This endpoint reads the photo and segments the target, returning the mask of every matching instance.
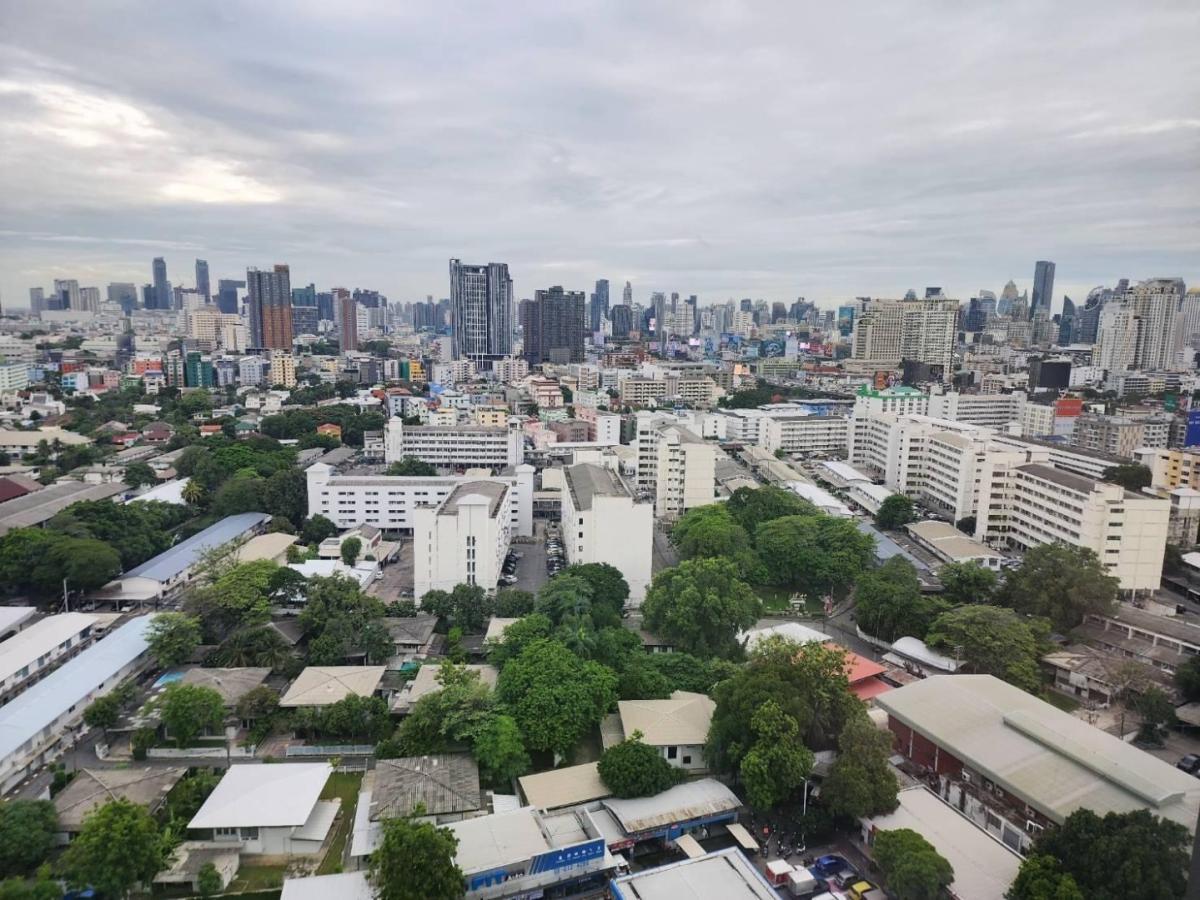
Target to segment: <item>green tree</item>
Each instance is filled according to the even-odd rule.
[[[497,592],[494,605],[494,614],[499,617],[508,618],[518,618],[533,612],[534,606],[534,597],[532,593],[514,588],[505,588]]]
[[[1050,854],[1029,855],[1021,864],[1017,877],[1005,896],[1007,900],[1084,900],[1084,896],[1072,875],[1062,871],[1057,859]]]
[[[915,519],[914,502],[908,497],[902,494],[892,494],[883,501],[875,516],[875,523],[882,530],[894,530],[902,527]]]
[[[839,754],[822,786],[822,798],[827,808],[836,814],[856,819],[892,811],[897,805],[898,782],[888,763],[892,750],[890,733],[878,730],[860,708],[860,712],[848,718],[838,738]]]
[[[630,592],[628,584],[619,569],[607,563],[587,563],[568,565],[558,577],[569,576],[581,578],[589,585],[592,607],[591,615],[597,629],[610,625],[619,625],[620,616]]]
[[[1042,643],[1050,631],[1043,620],[1027,621],[1008,608],[980,604],[960,607],[942,614],[934,622],[926,638],[928,645],[963,661],[968,672],[994,675],[1030,693],[1037,694],[1041,688],[1041,676],[1038,661],[1043,652]]]
[[[212,513],[221,518],[248,512],[263,511],[265,507],[263,496],[264,479],[256,475],[236,475],[222,483],[213,496],[211,507]]]
[[[676,546],[682,559],[725,557],[735,562],[747,578],[757,571],[758,561],[752,547],[749,533],[734,517],[726,504],[707,504],[693,509],[684,514],[675,525],[670,534],[671,543]]]
[[[704,660],[684,652],[671,653],[643,654],[641,658],[645,665],[659,673],[666,679],[670,692],[680,690],[711,695],[719,682],[740,672],[740,666],[732,662],[721,659]]]
[[[734,491],[725,505],[729,513],[748,534],[754,534],[759,525],[778,518],[794,516],[811,516],[817,514],[816,508],[791,491],[774,486],[766,486],[759,488],[739,488]]]
[[[938,571],[938,577],[943,587],[942,598],[954,605],[990,602],[998,584],[998,577],[994,571],[973,561],[948,563]]]
[[[437,679],[441,688],[420,698],[405,717],[395,735],[395,742],[402,755],[412,756],[443,752],[453,745],[475,746],[488,731],[499,714],[495,695],[480,679],[477,672],[447,661],[440,664]]]
[[[86,725],[91,728],[100,728],[103,732],[106,739],[108,730],[115,726],[119,720],[121,705],[120,696],[113,692],[97,698],[85,709],[83,718]]]
[[[196,479],[189,479],[182,489],[181,495],[186,504],[193,507],[199,507],[206,504],[208,496],[208,491],[204,484]]]
[[[270,619],[272,581],[278,566],[270,560],[257,560],[252,562],[238,563],[219,572],[213,580],[194,589],[184,601],[184,609],[201,620],[205,633],[218,639],[238,628],[264,624]]]
[[[1021,613],[1048,618],[1056,630],[1065,632],[1081,624],[1088,613],[1104,614],[1115,610],[1119,581],[1108,574],[1092,549],[1058,543],[1038,545],[1027,552],[1020,566],[1010,571],[997,594],[997,602]]]
[[[490,642],[488,658],[490,664],[500,669],[504,668],[509,661],[520,655],[527,646],[541,639],[548,638],[553,630],[553,625],[547,617],[540,613],[534,613],[523,617],[506,628],[499,642]]]
[[[294,468],[279,469],[269,476],[262,485],[261,493],[264,511],[272,515],[287,518],[297,529],[303,525],[307,511],[308,502],[307,493],[307,477],[302,469]]]
[[[1122,900],[1129,897],[1184,897],[1191,844],[1187,828],[1178,823],[1155,816],[1145,809],[1121,814],[1109,813],[1102,817],[1088,809],[1077,809],[1060,826],[1048,828],[1036,838],[1031,856],[1047,855],[1057,860],[1065,873],[1072,876],[1083,895],[1091,900]]]
[[[150,653],[161,667],[168,668],[181,665],[190,660],[194,652],[201,642],[201,634],[199,620],[184,613],[164,612],[155,616],[147,632],[147,637]]]
[[[216,661],[220,666],[235,667],[266,667],[278,670],[284,668],[295,659],[291,647],[279,632],[267,626],[253,626],[234,631],[221,643],[216,652]]]
[[[36,880],[32,882],[28,881],[23,878],[9,878],[0,882],[0,900],[60,900],[63,895],[62,889],[54,879],[49,863],[39,867]]]
[[[737,657],[741,651],[738,634],[753,625],[761,614],[762,604],[750,586],[740,579],[736,566],[731,561],[720,559],[692,559],[658,573],[647,591],[642,607],[643,620],[646,629],[668,641],[680,650],[702,657],[720,656],[728,658]]]
[[[1200,656],[1193,655],[1188,657],[1176,670],[1174,677],[1175,682],[1186,700],[1190,702],[1200,699]]]
[[[874,857],[891,891],[898,900],[940,900],[944,890],[954,879],[953,868],[922,835],[911,829],[880,830],[875,836]]]
[[[239,719],[252,721],[269,717],[278,710],[279,693],[267,685],[260,685],[243,694],[239,699],[236,706],[236,712]]]
[[[909,561],[898,555],[889,559],[881,566],[866,573],[858,582],[855,595],[855,621],[864,632],[889,642],[904,636],[925,637],[937,616],[949,608],[942,600],[923,595],[916,571]]]
[[[1133,695],[1131,705],[1141,721],[1140,738],[1148,742],[1162,745],[1160,734],[1160,730],[1176,723],[1175,708],[1168,695],[1158,685],[1151,685]]]
[[[798,723],[795,718],[785,713],[775,701],[769,700],[753,713],[751,720],[751,731],[754,741],[740,761],[739,773],[751,805],[760,810],[768,810],[791,797],[796,790],[803,785],[812,769],[815,757],[801,742]]]
[[[57,814],[53,803],[42,800],[22,800],[15,799],[0,802],[0,877],[24,876],[32,872],[46,860],[54,846],[54,837],[57,830]]]
[[[501,672],[497,688],[500,699],[507,704],[525,737],[527,746],[534,750],[551,751],[560,757],[566,755],[586,732],[596,725],[613,706],[617,696],[617,678],[611,670],[594,662],[581,660],[559,642],[542,639],[527,645],[518,657],[510,660]]]
[[[538,592],[535,604],[536,611],[544,615],[557,626],[568,616],[586,616],[590,620],[592,609],[592,585],[585,579],[576,575],[568,574],[564,571],[547,581]]]
[[[175,682],[166,687],[156,702],[162,722],[179,747],[184,747],[207,729],[214,731],[222,726],[225,716],[224,704],[220,694],[214,689],[204,686]]]
[[[387,701],[380,697],[367,697],[351,694],[339,701],[323,708],[320,715],[320,730],[324,734],[343,739],[361,740],[366,743],[378,742],[391,733],[392,729]]]
[[[146,808],[125,800],[115,800],[96,808],[85,817],[81,831],[62,856],[62,867],[70,884],[77,887],[92,886],[106,896],[124,898],[135,885],[148,883],[164,867],[165,847],[154,820]]]
[[[370,858],[370,879],[375,889],[378,900],[458,900],[465,895],[465,875],[455,862],[458,840],[451,830],[408,818],[385,820],[379,845]]]
[[[682,782],[687,777],[682,770],[669,764],[657,748],[642,742],[643,734],[635,730],[629,737],[605,750],[598,763],[598,771],[601,779],[614,796],[621,798],[632,798],[654,795]]]
[[[810,750],[830,749],[848,717],[861,709],[861,702],[850,693],[844,651],[818,643],[801,644],[778,637],[771,637],[758,642],[751,651],[748,663],[717,683],[713,696],[716,702],[705,751],[711,767],[719,772],[737,773],[744,756],[753,744],[753,715],[767,702],[773,701],[787,715],[796,721],[802,741]]]
[[[362,541],[356,537],[351,537],[342,541],[340,547],[340,555],[344,564],[348,566],[353,566],[357,561],[362,548]]]
[[[491,784],[501,786],[510,784],[513,779],[529,772],[530,760],[525,748],[523,736],[515,720],[510,715],[502,714],[492,717],[480,732],[473,747],[473,753],[486,780]]]
[[[213,863],[208,862],[201,867],[197,874],[196,885],[199,896],[205,900],[209,900],[221,892],[224,887],[223,880]]]
[[[828,594],[843,595],[874,559],[874,538],[859,531],[852,520],[817,514],[780,517],[761,525],[755,531],[755,544],[769,581],[774,584],[794,586],[811,597],[819,597]]]
[[[1148,467],[1135,463],[1127,463],[1106,468],[1103,472],[1101,477],[1105,481],[1117,484],[1132,492],[1140,493],[1143,488],[1150,486],[1152,479],[1152,472]]]
[[[143,485],[154,486],[158,480],[154,470],[145,462],[135,462],[126,467],[122,479],[129,486],[135,488]]]
[[[318,514],[312,516],[305,521],[301,530],[301,540],[307,545],[318,545],[324,540],[335,535],[338,528],[327,518]]]
[[[414,457],[405,457],[390,464],[385,473],[390,476],[412,476],[429,477],[438,475],[436,467],[424,461]]]

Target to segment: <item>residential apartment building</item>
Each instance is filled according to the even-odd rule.
[[[493,361],[513,356],[513,306],[512,283],[507,264],[499,263],[480,265],[463,264],[459,259],[451,259],[449,264],[451,313],[454,328],[452,352],[455,359],[469,358],[480,368]]]
[[[929,396],[926,413],[932,417],[952,420],[958,422],[1001,429],[1011,423],[1021,421],[1027,398],[1024,392],[1015,391],[1011,393],[989,394],[965,394],[957,392],[933,393]]]
[[[288,388],[295,387],[297,383],[295,364],[295,360],[290,352],[272,351],[269,357],[269,379],[272,386],[281,385]]]
[[[520,420],[512,420],[506,428],[495,428],[467,425],[443,426],[405,426],[400,418],[392,417],[386,425],[386,461],[390,463],[409,457],[414,457],[442,469],[458,471],[474,468],[501,469],[520,465],[524,459],[524,440]]]
[[[1071,442],[1073,446],[1089,451],[1108,454],[1127,460],[1133,459],[1140,448],[1167,448],[1171,416],[1153,416],[1137,417],[1113,416],[1095,413],[1086,413],[1076,418]]]
[[[523,356],[530,365],[538,365],[545,362],[560,364],[581,363],[584,357],[584,337],[587,329],[585,297],[582,291],[566,291],[559,285],[548,289],[536,291],[534,299],[521,301],[519,312],[523,338]]]
[[[323,463],[315,463],[306,470],[309,516],[320,514],[342,529],[370,525],[385,531],[411,531],[414,527],[414,511],[421,507],[438,506],[464,481],[494,481],[509,488],[510,532],[515,535],[532,536],[533,530],[534,467],[520,464],[509,474],[482,478],[478,476],[373,476],[339,475],[333,467]]]
[[[1159,447],[1139,449],[1134,455],[1135,461],[1149,468],[1151,472],[1151,486],[1157,489],[1172,489],[1184,487],[1200,490],[1200,449],[1167,449]]]
[[[841,453],[845,451],[848,435],[849,418],[842,416],[821,416],[798,414],[789,416],[773,416],[764,418],[758,445],[772,452],[779,450],[789,453]]]
[[[564,551],[569,564],[606,563],[618,568],[630,587],[630,602],[640,605],[651,579],[654,506],[648,502],[638,502],[629,487],[616,472],[600,465],[584,463],[564,468],[561,517]]]
[[[293,341],[290,271],[288,265],[277,265],[271,270],[247,269],[248,296],[247,300],[249,341],[251,348],[291,350]]]
[[[673,521],[690,509],[715,502],[716,460],[724,452],[712,443],[702,440],[689,430],[651,413],[638,413],[636,424],[636,485],[639,496],[653,497],[655,501],[655,516]]]
[[[953,351],[956,335],[958,304],[956,300],[938,297],[921,300],[871,300],[864,311],[855,321],[852,339],[853,359],[861,363],[870,363],[880,369],[896,369],[906,360],[924,363],[941,369],[934,372],[944,381],[953,373]]]
[[[1170,503],[1165,499],[1129,492],[1122,487],[1058,469],[1041,461],[1013,466],[990,466],[983,471],[979,487],[976,539],[1024,551],[1044,543],[1061,542],[1093,550],[1106,570],[1119,580],[1120,591],[1137,594],[1158,589],[1169,528]]]
[[[97,621],[94,616],[80,613],[66,613],[41,619],[0,643],[0,704],[6,703],[78,653],[91,642]]]
[[[431,590],[451,591],[458,583],[477,585],[488,591],[495,591],[512,538],[512,504],[509,487],[495,480],[462,481],[437,507],[424,506],[413,509],[414,595],[419,599]]]

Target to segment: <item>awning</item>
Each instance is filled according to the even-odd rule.
[[[705,856],[706,854],[699,842],[689,834],[682,834],[675,842],[677,847],[686,854],[689,859],[697,859]]]
[[[760,848],[758,843],[742,825],[737,823],[728,823],[726,827],[728,831],[742,849],[750,853],[758,852]]]

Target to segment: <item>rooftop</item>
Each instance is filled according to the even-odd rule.
[[[406,698],[410,704],[415,703],[423,696],[440,690],[442,686],[438,679],[441,669],[440,665],[423,665],[417,672],[410,684],[410,688],[406,693]],[[499,673],[495,667],[484,664],[471,664],[464,667],[467,671],[478,674],[480,683],[489,688],[495,689]]]
[[[596,496],[627,497],[631,496],[629,491],[616,474],[606,467],[588,463],[581,463],[564,468],[564,476],[574,507],[578,510],[591,509],[593,500]]]
[[[234,555],[237,562],[242,563],[264,560],[278,560],[286,554],[289,547],[297,542],[297,536],[279,532],[273,532],[254,536],[238,547]]]
[[[523,808],[515,811],[482,816],[451,823],[447,826],[459,840],[456,862],[466,875],[486,871],[529,860],[551,849],[551,845],[542,830],[535,811],[530,808]]]
[[[664,828],[675,823],[736,810],[742,804],[729,788],[715,779],[706,778],[689,781],[652,796],[632,799],[613,798],[602,801],[603,806],[611,813],[627,834]]]
[[[1021,857],[965,818],[924,786],[902,789],[898,794],[899,806],[894,812],[867,820],[870,825],[881,830],[908,828],[923,836],[954,868],[954,880],[950,886],[953,896],[978,900],[1003,900],[1020,867]]]
[[[407,816],[421,803],[427,815],[434,816],[475,811],[482,807],[478,767],[474,759],[467,753],[456,753],[383,760],[379,760],[375,769],[375,780],[371,795],[370,819],[374,821]]]
[[[609,884],[614,900],[775,900],[780,896],[737,848],[728,848],[693,859],[688,859],[616,878]]]
[[[186,684],[208,687],[218,692],[227,707],[232,707],[248,692],[264,684],[271,672],[271,668],[247,667],[219,668],[210,668],[192,667],[184,673],[181,681]]]
[[[1090,808],[1100,815],[1144,809],[1194,829],[1200,804],[1200,781],[1147,753],[1003,681],[988,675],[936,675],[877,697],[877,706],[960,759],[963,763],[1058,823],[1078,808]]]
[[[380,621],[388,631],[393,640],[396,644],[421,646],[428,642],[433,633],[439,617],[432,615],[417,615],[409,617],[386,617]]]
[[[124,799],[153,811],[162,803],[168,793],[186,773],[186,767],[142,767],[130,769],[81,769],[66,787],[54,799],[60,830],[78,831],[87,815],[96,808],[112,800]]]
[[[529,805],[539,809],[553,809],[575,805],[608,797],[612,794],[599,777],[597,761],[527,775],[518,779],[521,791]]]
[[[309,819],[332,770],[329,763],[235,764],[230,767],[188,825],[190,829],[303,826]]]
[[[92,484],[79,481],[59,481],[45,488],[7,501],[0,505],[0,536],[15,528],[38,526],[65,508],[77,502],[88,500],[104,500],[128,490],[128,486],[118,482],[108,482],[100,484]]]
[[[1091,493],[1099,483],[1093,479],[1044,464],[1036,463],[1029,463],[1014,467],[1018,470],[1068,489],[1082,493]]]
[[[376,895],[369,882],[365,871],[356,871],[343,873],[295,878],[288,878],[284,881],[280,900],[374,900]]]
[[[493,481],[472,481],[457,485],[445,499],[438,511],[439,515],[453,516],[457,515],[459,505],[473,497],[481,497],[487,502],[489,517],[495,518],[499,511],[502,502],[508,489],[506,485]]]
[[[715,702],[705,694],[680,691],[674,691],[669,699],[618,701],[618,709],[624,734],[629,737],[636,731],[640,731],[646,744],[658,746],[671,745],[699,745],[705,743],[715,707]]]
[[[370,696],[377,690],[385,670],[384,666],[336,666],[332,667],[306,667],[290,686],[279,702],[280,707],[302,707],[331,705],[351,695]]]
[[[96,617],[81,613],[67,613],[45,617],[0,643],[0,683],[39,660],[70,639],[78,637],[81,633],[96,624]]]
[[[1178,617],[1160,615],[1122,603],[1116,612],[1110,615],[1089,615],[1089,621],[1107,620],[1144,631],[1151,632],[1182,642],[1200,646],[1200,627]]]
[[[503,640],[503,635],[506,628],[519,620],[519,618],[511,617],[492,617],[489,621],[484,637],[485,641],[489,640],[499,642]]]
[[[0,606],[0,634],[21,626],[37,613],[37,608],[29,606]],[[4,649],[0,644],[0,650]]]
[[[139,616],[127,622],[0,708],[0,762],[13,756],[27,743],[52,726],[55,721],[69,710],[81,704],[98,685],[103,684],[145,652],[148,646],[145,634],[154,616]]]
[[[270,517],[264,513],[252,512],[227,517],[120,576],[118,580],[137,577],[163,582],[170,580],[191,568],[205,552],[228,543],[240,537],[250,530],[268,521]]]

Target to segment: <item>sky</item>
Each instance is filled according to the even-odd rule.
[[[654,289],[699,295],[703,304],[742,296],[789,302],[801,295],[826,307],[860,295],[894,297],[935,284],[962,300],[1012,279],[1027,289],[1037,258],[1058,263],[1054,303],[1123,277],[1179,276],[1200,283],[1200,3],[1108,0],[985,3],[927,2],[524,2],[149,0],[0,0],[0,300],[10,308],[27,304],[29,287],[77,277],[83,285],[149,281],[152,256],[165,256],[172,282],[192,286],[194,257],[209,259],[213,278],[243,277],[246,267],[290,263],[293,284],[377,288],[396,302],[448,295],[447,259],[508,262],[519,298],[554,283],[589,292],[597,278],[610,278],[615,303],[627,278],[642,303]]]

